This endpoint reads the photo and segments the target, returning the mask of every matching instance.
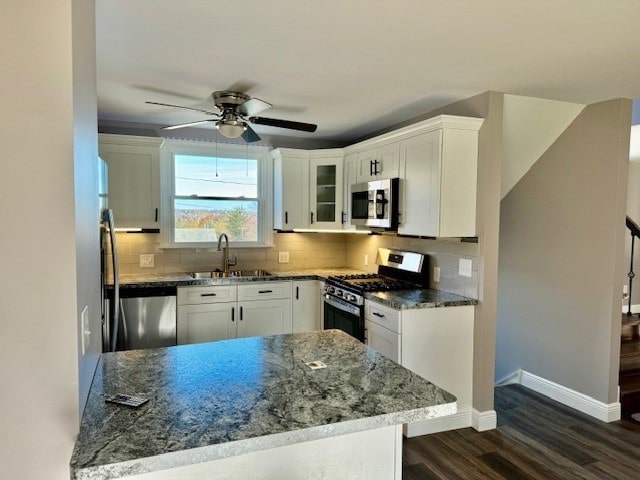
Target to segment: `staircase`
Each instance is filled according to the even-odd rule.
[[[622,315],[620,362],[619,378],[620,398],[623,418],[628,418],[635,413],[640,413],[640,317],[631,314],[631,297],[634,275],[633,267],[635,239],[640,237],[640,228],[632,219],[626,216],[626,225],[632,235],[630,269],[628,274],[629,280],[628,305],[627,313]]]
[[[629,341],[623,341],[621,345],[619,381],[620,389],[620,398],[622,410],[622,416],[626,418],[630,417],[633,413],[640,413],[640,339],[636,338]]]

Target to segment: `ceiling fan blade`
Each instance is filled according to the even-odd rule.
[[[250,117],[260,112],[272,107],[272,105],[262,100],[256,98],[252,98],[238,106],[238,111],[244,116]]]
[[[305,131],[310,132],[315,132],[317,129],[317,125],[313,124],[278,119],[259,117],[250,117],[249,119],[252,123],[282,128]]]
[[[248,143],[250,143],[261,140],[261,138],[247,123],[245,126],[246,128],[243,134],[242,133],[242,138]]]
[[[217,121],[217,119],[206,119],[208,120],[203,120],[199,121],[191,122],[163,127],[161,128],[164,130],[169,130],[182,128],[192,126],[213,122]]]
[[[191,107],[182,106],[164,103],[147,101],[145,103],[154,105],[165,106],[169,107],[185,109],[193,111],[197,111],[208,115],[217,115],[220,113],[216,112],[213,112],[209,110],[202,109]]]

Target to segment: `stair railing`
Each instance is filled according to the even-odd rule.
[[[634,264],[634,250],[635,238],[640,238],[640,226],[632,219],[628,216],[626,216],[626,227],[630,230],[631,236],[631,246],[630,265],[630,269],[628,275],[629,279],[628,300],[628,306],[627,317],[632,315],[631,309],[632,295],[632,286],[635,275],[633,268]]]

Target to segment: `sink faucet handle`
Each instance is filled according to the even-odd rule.
[[[231,266],[236,266],[238,261],[238,257],[235,254],[233,259],[228,259],[228,265]]]

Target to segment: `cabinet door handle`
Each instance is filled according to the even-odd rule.
[[[241,305],[240,310],[240,319],[242,322],[243,318],[243,308]]]
[[[313,224],[314,222],[314,213],[312,212],[310,212],[310,223]]]
[[[373,170],[373,160],[370,160],[370,176],[373,176],[374,175]]]
[[[299,288],[300,287],[296,286],[296,300],[300,299],[299,298]]]
[[[231,321],[234,322],[235,320],[235,307],[232,307],[231,312]]]
[[[346,223],[346,215],[344,211],[341,214],[341,223],[344,224]]]
[[[380,174],[379,169],[378,171],[378,166],[381,162],[377,160],[375,160],[374,163],[374,175],[376,176]]]
[[[158,222],[158,208],[155,208],[155,222]]]
[[[262,294],[269,293],[273,293],[273,290],[261,290],[257,293]]]
[[[285,224],[288,224],[288,211],[285,211]]]
[[[203,293],[199,295],[202,297],[214,297],[218,295],[215,293]]]
[[[386,316],[377,312],[372,312],[372,315],[376,316],[380,318],[384,318]]]

